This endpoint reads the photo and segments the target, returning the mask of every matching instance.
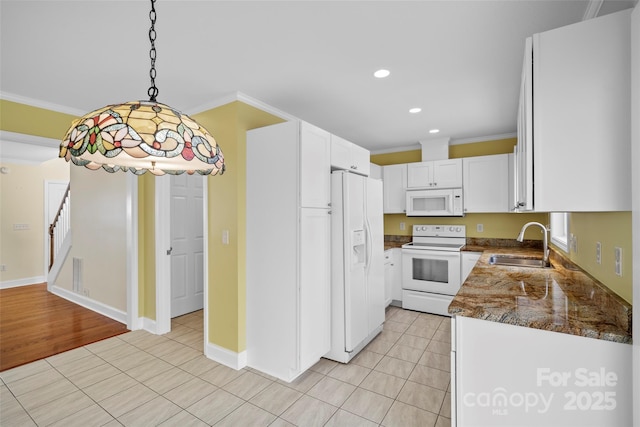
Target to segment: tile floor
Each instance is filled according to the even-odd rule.
[[[448,318],[388,307],[383,332],[347,365],[323,359],[294,382],[286,383],[249,368],[236,371],[203,357],[203,313],[198,311],[172,320],[172,332],[161,337],[142,331],[130,332],[0,373],[0,426],[181,426],[391,426],[450,427],[450,322]]]

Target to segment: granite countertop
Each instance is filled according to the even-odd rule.
[[[384,235],[384,249],[385,251],[389,249],[397,248],[401,248],[403,244],[411,242],[412,236],[388,235]]]
[[[449,314],[520,326],[624,343],[632,343],[631,305],[551,249],[550,256],[552,268],[546,269],[489,265],[489,259],[492,254],[512,254],[540,258],[541,248],[495,246],[491,247],[469,243],[463,250],[483,253],[469,276],[448,308]]]

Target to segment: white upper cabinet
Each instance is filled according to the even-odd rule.
[[[331,199],[330,186],[330,142],[331,136],[328,132],[302,121],[300,124],[300,198],[302,207],[307,207],[326,208],[330,206]]]
[[[512,207],[509,203],[510,199],[510,158],[509,154],[493,155],[463,158],[463,171],[464,183],[463,187],[464,197],[464,213],[474,213],[509,212]]]
[[[331,167],[337,169],[348,170],[355,173],[366,176],[369,176],[370,170],[370,151],[365,149],[342,138],[335,135],[331,135]]]
[[[525,56],[518,134],[519,138],[516,161],[519,193],[517,202],[524,205],[521,210],[532,208],[536,211],[610,211],[631,210],[630,115],[630,9],[534,35],[531,40],[532,57]],[[532,192],[533,204],[526,196],[527,191]]]
[[[407,164],[395,164],[395,165],[382,166],[383,184],[383,211],[385,214],[404,213],[406,212],[406,196],[405,196],[407,185]]]
[[[422,188],[458,188],[462,187],[462,159],[447,159],[443,160],[411,163],[407,164],[407,188],[413,189]]]

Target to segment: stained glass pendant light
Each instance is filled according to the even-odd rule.
[[[135,174],[143,174],[148,170],[156,175],[190,173],[198,173],[204,175],[224,173],[225,167],[223,154],[215,140],[205,128],[186,115],[171,107],[156,101],[158,90],[155,84],[156,71],[155,26],[156,17],[155,0],[151,0],[149,40],[151,44],[150,56],[151,62],[150,76],[152,84],[148,90],[149,101],[134,101],[113,105],[109,105],[89,113],[78,119],[73,121],[60,146],[59,156],[78,165],[94,170],[101,168],[109,172],[130,171]]]

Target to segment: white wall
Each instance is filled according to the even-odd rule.
[[[110,308],[123,312],[127,312],[127,279],[126,275],[127,255],[126,237],[127,217],[126,201],[127,193],[127,174],[120,172],[111,174],[102,170],[92,171],[82,167],[71,166],[71,230],[73,234],[71,250],[54,286],[71,292],[73,288],[73,257],[83,259],[82,291],[80,295]]]

